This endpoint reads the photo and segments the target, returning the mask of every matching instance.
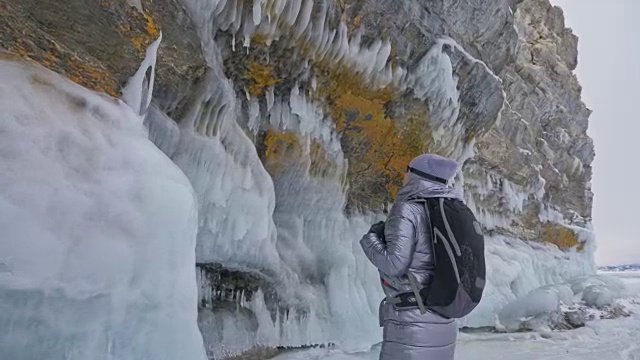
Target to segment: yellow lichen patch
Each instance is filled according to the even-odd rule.
[[[79,84],[97,91],[106,93],[115,97],[119,97],[119,93],[116,85],[112,78],[102,69],[95,68],[81,62],[75,62],[71,61],[67,64],[73,70],[67,74],[69,79]]]
[[[317,139],[311,139],[309,146],[307,147],[304,139],[292,132],[286,132],[270,129],[265,133],[262,145],[263,154],[262,159],[266,169],[270,174],[275,175],[288,171],[290,164],[296,163],[301,164],[306,163],[307,156],[310,162],[309,169],[309,175],[312,177],[326,177],[336,175],[339,166],[330,158],[322,144]]]
[[[363,18],[359,15],[358,15],[354,18],[353,23],[353,25],[356,27],[360,27],[362,19]]]
[[[322,98],[326,99],[328,110],[340,134],[344,152],[349,161],[348,177],[350,184],[350,195],[355,203],[371,208],[393,199],[402,185],[402,178],[411,159],[427,150],[430,142],[430,135],[427,124],[426,112],[404,116],[403,119],[394,119],[387,115],[386,108],[394,98],[395,90],[389,87],[379,89],[369,88],[361,77],[342,71],[333,73],[325,71],[326,78],[320,88]]]
[[[119,97],[118,86],[116,82],[106,71],[95,64],[86,64],[76,57],[71,57],[67,51],[62,51],[53,43],[48,51],[44,52],[40,50],[32,49],[28,43],[15,42],[7,49],[23,58],[32,60],[55,72],[65,75],[74,82],[95,91],[103,92],[115,97]]]
[[[563,250],[570,249],[576,247],[579,252],[584,250],[585,243],[581,241],[575,231],[559,224],[553,223],[544,223],[542,226],[542,237],[543,241],[554,244]]]
[[[266,46],[269,40],[269,38],[267,35],[260,33],[256,33],[251,36],[251,43],[254,44],[265,46]]]
[[[125,26],[121,29],[125,32],[130,32],[131,34],[130,40],[132,44],[138,51],[141,55],[145,53],[147,48],[152,42],[158,38],[159,34],[157,30],[154,25],[146,24],[144,33],[134,31],[129,27]],[[145,20],[149,18],[146,14],[144,16]],[[155,34],[155,36],[151,34]]]
[[[51,53],[45,53],[43,57],[43,59],[42,64],[49,68],[55,64],[56,60],[56,56]]]
[[[120,24],[119,31],[127,36],[140,55],[143,56],[146,52],[147,47],[160,36],[160,31],[158,27],[151,16],[147,13],[141,14],[137,9],[133,8],[127,7],[127,15],[129,21]]]
[[[285,170],[285,164],[288,159],[294,156],[299,156],[301,151],[300,140],[296,134],[289,132],[280,132],[270,129],[266,133],[264,140],[264,146],[265,150],[264,161],[266,169],[272,174],[276,174]]]
[[[261,64],[256,61],[250,61],[248,70],[245,75],[250,82],[249,93],[254,96],[263,95],[268,88],[277,84],[280,82],[275,76],[274,68],[270,66]]]
[[[16,11],[12,11],[12,1],[7,4],[0,1],[0,13],[9,15],[2,19],[7,21],[6,31],[0,38],[4,48],[24,58],[30,59],[53,71],[63,75],[75,82],[90,89],[106,93],[113,96],[119,96],[119,89],[123,78],[131,75],[144,57],[147,47],[159,37],[160,32],[153,19],[149,14],[143,14],[123,0],[100,0],[86,4],[85,15],[90,19],[101,19],[100,23],[95,25],[96,29],[91,28],[91,21],[73,22],[73,30],[64,28],[63,24],[48,21],[43,22],[40,16],[52,16],[69,10],[65,1],[56,2],[57,5],[49,7],[43,12],[36,12],[32,18],[22,19]],[[113,42],[109,46],[117,46],[118,52],[96,46],[90,40],[97,37],[99,41],[102,36],[113,37]],[[101,32],[100,36],[90,36],[92,29]],[[73,36],[74,31],[84,35]]]
[[[146,28],[147,34],[153,38],[154,39],[158,38],[160,36],[160,32],[151,16],[145,13],[144,15],[143,15],[146,21]]]
[[[12,52],[5,51],[0,49],[0,60],[15,61],[20,61],[24,58],[22,56],[16,53]]]
[[[354,16],[353,12],[350,14],[346,10],[342,15],[341,20],[346,24],[347,28],[347,34],[349,38],[353,37],[360,28],[362,24],[362,16],[359,14]]]
[[[19,42],[16,42],[12,44],[11,43],[8,49],[11,53],[14,53],[23,58],[31,58],[35,54],[23,44]]]

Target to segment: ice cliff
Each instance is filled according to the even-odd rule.
[[[5,54],[0,54],[0,107],[2,111],[0,126],[0,238],[0,359],[205,359],[201,338],[196,325],[196,281],[194,268],[197,214],[195,192],[184,174],[148,140],[142,119],[123,103],[88,90],[43,68],[21,62]]]
[[[429,151],[453,157],[465,164],[455,182],[486,227],[489,281],[484,302],[462,325],[493,326],[502,307],[540,286],[564,283],[569,278],[594,272],[590,181],[594,147],[586,132],[590,112],[580,99],[581,89],[573,72],[577,63],[577,38],[565,27],[562,11],[545,0],[384,1],[320,0],[144,0],[140,2],[72,0],[42,4],[34,1],[7,0],[0,3],[0,47],[36,62],[90,89],[124,99],[134,109],[108,122],[88,110],[76,111],[74,103],[35,101],[52,97],[29,79],[28,70],[14,71],[19,65],[4,60],[0,68],[22,86],[34,88],[31,102],[22,105],[49,116],[26,115],[35,130],[0,132],[3,147],[7,138],[48,148],[36,133],[52,127],[89,134],[91,127],[122,132],[132,148],[96,135],[95,159],[74,146],[56,161],[74,170],[65,181],[75,188],[90,187],[104,192],[115,183],[118,202],[91,209],[116,217],[93,227],[80,215],[57,210],[70,208],[81,213],[86,198],[52,194],[62,204],[49,206],[65,225],[90,230],[85,237],[63,232],[46,237],[28,232],[45,223],[42,213],[24,213],[35,225],[17,221],[4,212],[0,221],[11,223],[22,242],[3,239],[0,260],[0,307],[13,306],[31,290],[45,303],[19,305],[44,311],[77,304],[93,314],[95,336],[72,337],[83,329],[65,325],[76,313],[62,311],[57,320],[17,311],[15,317],[0,319],[2,329],[12,322],[47,321],[53,342],[68,344],[71,352],[110,350],[109,341],[139,341],[121,327],[123,308],[141,318],[127,330],[144,332],[141,348],[117,347],[121,358],[186,358],[153,354],[172,345],[163,326],[173,324],[174,333],[189,339],[177,347],[197,358],[200,338],[195,329],[195,310],[207,355],[216,359],[262,346],[295,345],[379,338],[376,314],[381,295],[375,271],[361,254],[357,242],[370,223],[379,219],[397,191],[406,165],[413,156]],[[38,247],[55,245],[79,284],[91,284],[88,297],[64,293],[66,282],[46,281],[31,270],[40,258],[28,256]],[[55,182],[29,183],[4,171],[0,176],[3,196],[30,211],[40,204],[28,189],[56,187]],[[33,171],[32,182],[49,175],[38,154],[25,153],[5,163]],[[80,166],[101,157],[134,170],[129,174],[105,164],[83,181]],[[129,265],[95,264],[81,250],[112,253],[111,261]],[[2,100],[14,105],[2,114],[20,125],[21,104],[3,95]],[[15,290],[16,266],[24,266],[30,288]],[[124,111],[101,96],[98,113]],[[108,244],[98,239],[119,231],[131,231]],[[138,127],[142,116],[154,149]],[[152,328],[143,319],[162,321]],[[46,91],[64,93],[64,89],[55,86]],[[136,210],[131,217],[120,206]],[[85,90],[84,99],[98,97]],[[173,161],[181,173],[157,149]]]

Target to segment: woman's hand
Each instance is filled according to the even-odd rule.
[[[373,233],[377,235],[380,239],[383,239],[384,237],[385,222],[383,221],[381,221],[372,225],[369,231],[369,233]]]

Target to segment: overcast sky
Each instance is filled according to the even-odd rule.
[[[640,263],[640,238],[638,229],[640,225],[640,160],[640,126],[638,112],[640,105],[640,23],[640,0],[550,0],[564,9],[567,26],[572,28],[579,37],[579,60],[577,75],[583,87],[583,99],[589,108],[594,111],[590,119],[589,135],[595,140],[596,156],[594,167],[593,190],[595,194],[594,207],[594,224],[598,245],[596,260],[599,265],[618,264],[633,262]]]

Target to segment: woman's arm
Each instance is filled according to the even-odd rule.
[[[389,217],[385,223],[384,234],[384,240],[379,237],[376,233],[371,231],[363,236],[360,243],[368,259],[383,273],[389,276],[401,276],[406,273],[411,262],[415,248],[415,226],[411,218],[410,203],[398,203],[390,213]]]

